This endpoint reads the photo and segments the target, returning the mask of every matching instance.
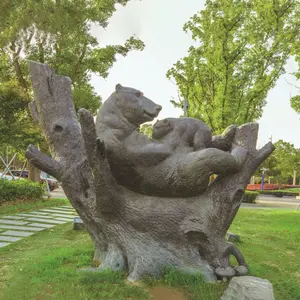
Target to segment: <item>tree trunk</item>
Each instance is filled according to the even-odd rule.
[[[294,169],[293,174],[293,185],[296,185],[296,179],[297,173]]]
[[[28,179],[34,182],[40,182],[40,169],[36,168],[33,164],[32,165],[28,159]]]
[[[80,125],[76,117],[72,96],[71,81],[68,77],[57,76],[47,65],[30,62],[30,71],[35,97],[35,104],[40,124],[49,143],[53,160],[31,145],[25,154],[32,164],[61,181],[63,189],[83,221],[94,242],[95,248],[95,260],[101,263],[100,268],[110,268],[114,270],[128,270],[129,280],[137,280],[149,275],[160,276],[166,266],[172,266],[187,272],[200,271],[207,280],[215,281],[216,277],[228,277],[247,274],[247,266],[242,255],[234,245],[225,241],[225,235],[233,220],[241,203],[245,188],[256,169],[274,149],[271,142],[257,152],[256,145],[258,124],[250,123],[238,128],[233,146],[242,146],[248,150],[247,158],[240,172],[214,179],[205,193],[196,197],[176,198],[151,197],[134,193],[117,184],[112,174],[107,160],[104,141],[97,139],[93,116],[83,108],[79,112]],[[231,267],[229,260],[230,255],[234,255],[237,259],[239,266]]]

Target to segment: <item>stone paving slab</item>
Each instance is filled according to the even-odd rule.
[[[0,248],[4,247],[9,245],[11,243],[1,242],[0,243]]]
[[[35,232],[23,231],[19,231],[7,230],[9,231],[2,232],[2,235],[16,236],[16,237],[20,236],[21,237],[25,237],[35,234]]]
[[[25,237],[31,236],[37,232],[45,230],[53,227],[57,225],[63,224],[74,221],[74,217],[78,217],[77,213],[72,206],[62,206],[58,207],[51,207],[39,210],[22,213],[14,215],[10,215],[1,217],[0,222],[0,248],[8,245],[12,242],[18,241]]]
[[[29,213],[31,214],[35,214],[38,215],[36,214],[41,215],[49,215],[49,213],[47,213],[40,211],[33,211]]]
[[[16,238],[18,237],[13,237],[0,235],[0,241],[9,242],[13,242],[21,240],[22,238],[20,237]]]
[[[27,217],[42,218],[47,219],[51,219],[54,218],[50,216],[52,215],[46,215],[48,216],[43,215],[29,214],[18,214],[24,217],[23,218]]]
[[[72,216],[74,215],[57,214],[51,214],[52,217],[60,217],[74,219],[74,217],[78,216],[76,215]]]
[[[68,208],[54,207],[52,207],[48,209],[52,209],[62,211],[69,212],[76,211],[72,208]]]
[[[73,208],[65,208],[58,206],[60,207],[54,206],[56,207],[47,207],[42,209],[44,210],[45,209],[49,209],[60,210],[71,211],[75,209]]]
[[[19,225],[25,225],[29,223],[27,222],[20,221],[16,221],[10,220],[0,219],[0,224],[4,224]]]
[[[63,212],[59,210],[47,209],[48,210],[43,210],[41,211],[46,211],[52,213],[62,213],[69,214],[73,214],[76,213],[72,211],[68,212]]]
[[[2,235],[14,236],[19,237],[25,237],[33,235],[36,232],[28,232],[14,231],[8,230],[10,231],[3,232]]]
[[[39,222],[43,223],[58,224],[63,224],[66,222],[62,221],[59,221],[47,219],[35,218],[29,218],[26,220],[31,221]]]
[[[25,219],[23,218],[25,217],[20,216],[4,216],[0,218],[6,219],[19,220]]]
[[[74,219],[75,218],[69,219],[71,218],[67,218],[57,217],[59,218],[55,218],[55,220],[68,222],[72,222]]]
[[[45,229],[54,227],[55,225],[46,224],[36,223],[32,223],[28,224],[28,226],[32,226],[33,228],[38,227],[43,227]]]
[[[1,225],[0,223],[0,230],[5,230],[3,229],[8,230],[6,229],[15,230],[32,231],[41,231],[47,229],[45,228],[29,227],[18,226],[8,225]]]
[[[76,214],[78,213],[74,210],[59,210],[53,209],[56,213],[69,214]]]

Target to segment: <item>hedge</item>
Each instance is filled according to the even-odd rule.
[[[262,190],[258,191],[261,195],[262,194],[272,195],[277,197],[290,196],[298,196],[299,194],[298,192],[294,192],[281,190]]]
[[[35,183],[28,180],[14,180],[0,179],[0,203],[4,203],[4,202],[17,200],[30,201],[36,200],[40,199],[43,195],[45,191],[45,190],[44,186],[39,183]]]
[[[254,191],[248,191],[246,190],[244,195],[242,201],[246,203],[255,203],[255,201],[257,197],[258,195],[259,197],[259,193]]]

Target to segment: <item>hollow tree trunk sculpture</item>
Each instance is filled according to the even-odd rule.
[[[241,203],[245,188],[255,170],[275,149],[271,143],[256,151],[258,125],[252,122],[237,128],[233,145],[243,146],[249,151],[240,172],[218,177],[203,194],[191,197],[174,198],[142,195],[131,191],[119,185],[112,174],[107,157],[105,143],[97,138],[93,116],[83,108],[79,112],[79,122],[77,118],[72,97],[71,82],[69,78],[56,75],[47,65],[31,62],[29,64],[35,99],[31,107],[32,114],[39,122],[48,141],[52,155],[52,159],[42,153],[35,147],[30,145],[25,156],[37,167],[58,179],[62,184],[63,189],[71,203],[82,219],[95,245],[95,260],[101,262],[100,268],[108,268],[128,271],[128,280],[137,280],[149,275],[160,276],[165,266],[173,266],[186,271],[199,271],[209,280],[214,281],[216,276],[225,277],[246,274],[247,266],[242,255],[234,245],[225,241],[225,235],[233,220]],[[234,255],[240,265],[234,268],[230,264],[229,255]]]

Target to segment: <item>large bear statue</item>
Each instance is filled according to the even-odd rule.
[[[197,151],[184,152],[172,151],[168,144],[150,139],[138,130],[140,125],[153,120],[159,114],[161,107],[143,95],[141,91],[118,84],[114,92],[102,105],[98,113],[96,124],[97,137],[105,143],[108,160],[113,174],[119,184],[135,192],[148,195],[168,197],[186,197],[201,194],[207,189],[210,175],[215,174],[219,175],[238,172],[242,165],[246,156],[246,149],[237,146],[229,152],[214,148],[204,148]]]

